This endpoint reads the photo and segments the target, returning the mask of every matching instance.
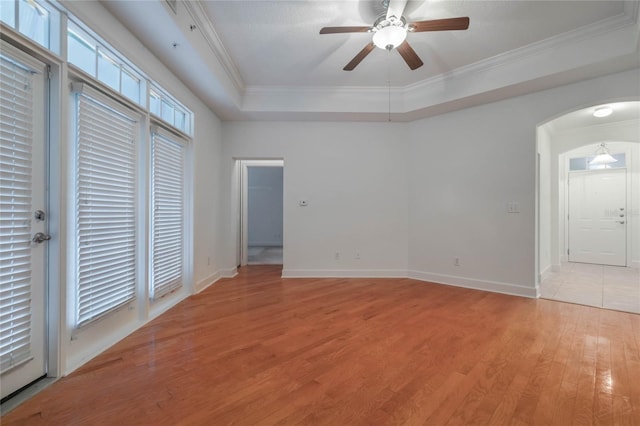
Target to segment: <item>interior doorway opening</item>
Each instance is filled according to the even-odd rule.
[[[571,112],[541,125],[537,128],[536,251],[536,283],[541,297],[575,303],[640,313],[640,208],[640,134],[636,131],[640,125],[640,101],[608,103],[613,107],[613,117],[603,120],[593,116],[593,112],[600,104]],[[618,161],[614,164],[599,165],[592,162],[603,143]]]
[[[240,200],[239,261],[238,266],[253,265],[284,265],[284,160],[239,160],[240,188]]]

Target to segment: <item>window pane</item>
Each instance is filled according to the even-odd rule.
[[[150,112],[158,116],[160,116],[161,111],[161,99],[160,95],[152,90],[150,92]]]
[[[617,161],[618,162],[611,164],[615,166],[614,167],[618,168],[622,168],[626,167],[626,160],[625,155],[624,153],[620,153],[618,154],[612,154],[612,158],[613,156]]]
[[[70,28],[68,31],[68,61],[94,77],[96,74],[96,48],[94,44],[86,40]]]
[[[0,0],[0,20],[9,26],[15,29],[15,1],[13,0],[8,1]]]
[[[185,128],[186,124],[186,114],[184,111],[180,110],[176,110],[175,115],[175,127],[185,132],[188,130]]]
[[[586,158],[571,158],[570,161],[570,170],[573,171],[585,170],[587,169]]]
[[[121,77],[122,81],[121,93],[125,96],[139,104],[140,100],[140,80],[132,74],[125,69],[122,69]]]
[[[98,74],[97,76],[98,80],[119,91],[120,87],[119,88],[120,69],[119,64],[109,57],[103,51],[99,50],[98,59]]]
[[[19,4],[19,31],[28,37],[45,47],[49,48],[49,13],[47,10],[35,3],[35,1],[21,0]],[[4,1],[1,3],[4,5]]]
[[[163,120],[167,121],[169,124],[174,125],[174,106],[166,101],[164,99],[162,102],[162,112],[161,116]]]

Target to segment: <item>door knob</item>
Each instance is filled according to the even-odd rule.
[[[37,243],[41,243],[45,241],[47,241],[51,239],[51,236],[43,233],[41,232],[39,232],[35,234],[32,240],[33,242]]]

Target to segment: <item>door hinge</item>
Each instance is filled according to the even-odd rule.
[[[570,253],[570,249],[567,249],[567,255],[571,254]]]
[[[51,66],[49,65],[47,65],[47,79],[50,81],[52,78]]]

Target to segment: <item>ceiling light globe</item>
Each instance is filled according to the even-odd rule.
[[[407,31],[404,27],[400,26],[395,26],[391,25],[391,26],[384,27],[374,33],[372,41],[378,47],[382,49],[389,50],[395,49],[398,46],[405,40],[407,35]]]
[[[606,107],[599,107],[594,110],[593,115],[594,117],[601,118],[606,117],[612,114],[612,108],[608,106],[604,106]]]

